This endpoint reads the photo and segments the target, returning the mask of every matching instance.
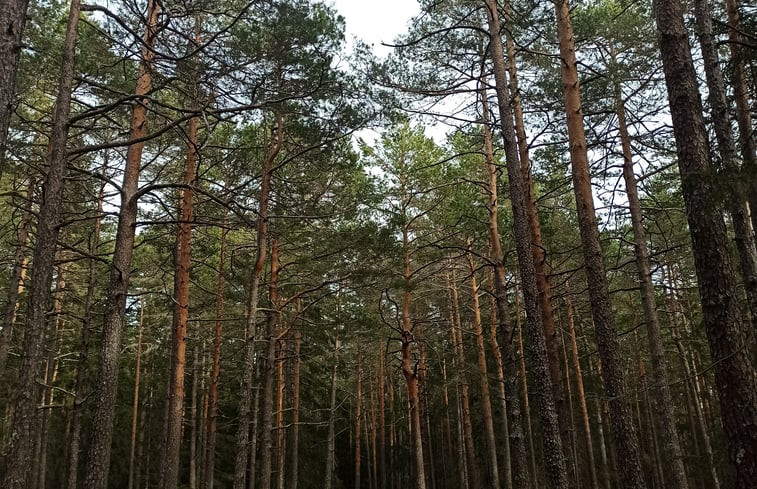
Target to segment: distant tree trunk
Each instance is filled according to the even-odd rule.
[[[6,149],[6,143],[11,116],[13,112],[17,69],[21,51],[23,47],[23,39],[29,0],[0,0],[0,7],[0,180],[5,168],[4,160]]]
[[[564,373],[565,392],[568,403],[567,404],[569,419],[569,426],[568,439],[570,451],[570,461],[578,461],[577,450],[577,437],[575,423],[573,395],[571,385],[570,370],[566,343],[564,336],[564,326],[559,326],[560,347],[562,351],[562,357]],[[572,474],[571,481],[574,487],[579,488],[583,487],[581,483],[581,476],[578,463],[568,465]],[[555,321],[560,322],[559,313]],[[563,442],[567,441],[563,436]]]
[[[566,404],[565,392],[559,360],[559,354],[552,302],[552,294],[547,272],[547,254],[543,244],[535,193],[531,173],[531,164],[519,86],[515,45],[513,35],[509,34],[505,38],[509,84],[520,163],[524,181],[525,203],[530,225],[532,248],[540,308],[549,364],[549,371],[561,435],[564,455],[566,459],[566,467],[575,468],[576,463],[569,449],[571,436],[570,421]],[[504,7],[507,22],[513,22],[511,0],[506,0]]]
[[[39,213],[33,259],[33,265],[19,372],[18,385],[25,387],[17,389],[12,405],[13,419],[9,431],[10,437],[5,476],[3,486],[7,489],[20,489],[25,487],[37,428],[38,376],[47,322],[47,315],[57,243],[60,227],[63,190],[68,158],[66,148],[68,137],[70,106],[75,66],[75,51],[80,10],[80,0],[72,0],[66,30],[57,97],[54,108],[47,158],[47,171]],[[14,91],[15,70],[17,63],[27,1],[0,0],[0,12],[7,15],[0,18],[4,26],[0,34],[1,92],[0,107],[0,152],[7,132],[7,110]]]
[[[284,425],[284,409],[286,390],[286,380],[285,376],[286,364],[286,342],[284,338],[280,338],[277,342],[277,387],[276,432],[276,453],[277,457],[276,464],[278,489],[284,489],[284,483],[286,479],[285,465],[286,443],[286,429]]]
[[[335,453],[335,423],[337,376],[338,368],[338,354],[340,346],[338,332],[339,324],[337,324],[337,331],[334,346],[334,354],[333,363],[331,371],[330,400],[330,405],[328,425],[327,453],[324,484],[324,489],[332,489],[332,481],[334,469]]]
[[[567,489],[566,461],[563,451],[549,367],[549,361],[543,326],[532,246],[532,232],[526,203],[527,195],[520,162],[507,77],[504,49],[502,42],[499,13],[496,0],[485,0],[490,40],[490,54],[492,58],[502,134],[504,142],[513,218],[513,228],[527,314],[527,332],[530,345],[530,368],[532,372],[542,430],[542,441],[547,479],[554,489]],[[528,481],[513,479],[516,486],[527,487]],[[523,469],[512,467],[515,472],[522,475]]]
[[[378,489],[378,472],[377,435],[377,417],[376,394],[374,388],[371,386],[370,392],[371,408],[370,414],[371,418],[370,428],[371,440],[371,480],[372,482],[371,489]],[[427,417],[426,421],[429,432],[429,437],[431,436],[430,429],[430,425],[428,417],[428,410],[426,410]],[[432,468],[433,466],[433,458],[432,460]]]
[[[292,423],[291,444],[290,451],[291,453],[289,471],[289,479],[287,489],[298,489],[299,457],[299,429],[300,407],[300,381],[301,359],[300,355],[302,336],[300,329],[295,329],[294,334],[294,356],[292,377]]]
[[[378,489],[387,489],[386,472],[386,450],[385,445],[386,437],[385,414],[385,356],[383,344],[379,342],[378,361],[378,376],[377,380],[378,390],[378,468],[379,476]],[[445,383],[445,393],[446,391],[446,381]]]
[[[93,313],[92,309],[95,295],[98,270],[98,262],[96,258],[99,248],[105,186],[104,180],[99,187],[97,206],[97,212],[92,233],[89,239],[88,280],[84,306],[74,384],[74,395],[71,414],[71,425],[68,449],[67,489],[77,489],[78,472],[81,441],[82,413],[83,404],[87,398],[84,396],[88,375],[89,340]],[[109,160],[107,151],[103,159],[102,176],[105,177]]]
[[[23,290],[23,283],[27,269],[28,261],[26,250],[32,223],[32,214],[34,194],[37,187],[37,176],[32,174],[28,183],[18,232],[15,240],[16,244],[11,275],[8,285],[8,293],[6,309],[4,312],[0,332],[0,384],[0,389],[9,389],[5,373],[8,351],[12,338],[12,334],[16,317],[19,307],[19,297]]]
[[[523,403],[526,428],[526,434],[531,475],[531,483],[534,487],[538,487],[538,476],[536,462],[536,457],[534,444],[533,425],[531,417],[530,400],[527,381],[525,357],[525,351],[522,332],[522,316],[520,306],[520,295],[517,281],[516,280],[514,293],[515,301],[515,318],[518,348],[519,353],[518,358],[518,371],[521,385],[523,386]],[[510,395],[510,403],[514,399]]]
[[[634,427],[624,378],[622,353],[613,316],[592,191],[586,140],[584,130],[579,81],[570,10],[567,0],[557,0],[555,4],[560,51],[561,67],[574,190],[591,305],[599,353],[602,359],[605,389],[609,401],[612,430],[617,453],[624,462],[621,466],[621,476],[622,486],[627,489],[641,489],[646,487],[642,470],[638,438]]]
[[[363,370],[361,360],[361,353],[358,347],[357,358],[357,382],[355,408],[355,434],[354,438],[355,442],[354,452],[355,456],[354,461],[354,470],[355,474],[354,485],[354,489],[360,489],[361,475],[361,425],[362,403],[362,382]]]
[[[696,455],[701,455],[697,433],[701,436],[707,463],[703,465],[709,466],[710,470],[706,471],[702,466],[698,472],[706,472],[705,477],[709,479],[708,484],[703,484],[704,487],[720,489],[720,482],[717,472],[709,432],[704,419],[698,394],[693,378],[696,374],[690,366],[687,352],[680,338],[679,329],[680,325],[678,319],[678,301],[674,294],[674,286],[672,273],[668,267],[667,279],[669,283],[665,295],[670,316],[671,327],[670,328],[673,341],[680,359],[683,372],[685,394],[687,402],[687,408],[690,420],[690,427]]]
[[[96,383],[99,402],[95,404],[91,425],[91,437],[83,489],[105,489],[108,483],[113,425],[115,414],[120,353],[135,237],[138,206],[138,188],[144,142],[137,142],[130,145],[127,151],[121,194],[121,207],[119,213],[116,236],[103,322],[103,338],[100,351],[99,370]],[[154,52],[157,34],[160,5],[156,0],[149,0],[148,5],[146,31],[143,39],[141,59],[135,93],[137,97],[132,113],[130,139],[138,140],[146,135],[147,123],[147,96],[151,87]]]
[[[39,489],[44,489],[46,485],[48,444],[49,438],[49,428],[55,396],[54,384],[57,377],[59,363],[58,358],[60,347],[60,339],[63,327],[63,312],[64,296],[67,288],[66,283],[67,264],[64,262],[58,266],[56,281],[56,295],[53,308],[54,319],[52,329],[48,332],[47,347],[48,355],[45,363],[44,384],[42,399],[42,408],[39,413],[41,420],[41,426],[39,432],[39,454],[32,464],[33,469],[38,474],[36,484],[30,485]]]
[[[260,403],[261,391],[260,385],[263,360],[258,357],[255,362],[254,385],[259,386],[255,390],[253,397],[252,416],[250,427],[249,471],[247,483],[247,489],[255,489],[257,474],[257,453],[258,449],[260,412],[259,407]]]
[[[571,342],[572,363],[576,380],[577,394],[579,405],[581,412],[586,445],[587,462],[591,489],[598,489],[598,482],[591,429],[582,374],[577,345],[573,307],[570,297],[566,297],[567,318],[569,331]]]
[[[615,78],[614,83],[615,109],[618,121],[623,157],[623,173],[631,218],[634,238],[634,252],[639,280],[641,300],[647,331],[648,344],[654,382],[653,389],[656,417],[660,425],[665,443],[663,464],[668,468],[666,486],[672,489],[687,489],[688,485],[679,438],[676,428],[672,396],[670,392],[664,348],[658,316],[646,235],[633,165],[631,139],[627,126],[625,106],[619,81]],[[616,61],[614,49],[611,54],[612,62]]]
[[[459,380],[456,384],[456,398],[455,400],[457,416],[456,421],[456,427],[457,441],[456,445],[457,465],[460,489],[469,489],[469,483],[466,468],[466,455],[465,453],[463,412],[461,400],[461,387],[462,381]],[[450,276],[450,272],[446,273],[446,284],[448,292],[447,302],[449,310],[448,312],[449,316],[448,321],[450,329],[452,349],[452,359],[453,371],[460,374],[462,369],[458,364],[459,358],[458,351],[457,332],[457,317],[459,316],[458,307],[456,296],[456,291],[453,287],[453,282]],[[443,373],[445,384],[445,401],[446,399],[446,392],[447,378],[446,363],[443,363]],[[452,438],[450,433],[450,445],[452,442]],[[450,460],[454,455],[450,454]]]
[[[745,71],[744,48],[748,45],[744,37],[740,20],[739,5],[737,0],[724,0],[728,19],[729,46],[731,54],[732,83],[736,108],[736,115],[739,131],[739,143],[743,160],[743,171],[747,179],[749,187],[747,193],[749,200],[753,229],[757,230],[757,147],[755,146],[754,131],[751,118],[751,107],[749,101],[749,93]]]
[[[417,365],[413,365],[411,348],[414,342],[412,321],[410,316],[411,300],[411,275],[408,225],[404,224],[402,230],[403,258],[403,272],[404,288],[401,309],[401,364],[407,387],[412,446],[416,470],[416,480],[413,485],[418,489],[426,489],[426,480],[424,463],[422,429],[420,413],[420,402],[418,386],[419,381]]]
[[[135,471],[135,454],[136,450],[137,426],[139,412],[140,396],[140,378],[141,368],[142,338],[144,319],[144,313],[145,305],[144,296],[140,296],[140,310],[138,330],[134,388],[132,408],[132,422],[131,441],[128,476],[128,489],[134,489]]]
[[[135,469],[134,483],[133,484],[134,489],[141,489],[142,485],[141,483],[143,475],[143,472],[145,472],[144,476],[145,480],[149,480],[149,473],[145,467],[149,467],[149,457],[143,458],[145,452],[149,452],[149,447],[145,449],[145,430],[146,416],[152,395],[150,391],[145,408],[141,410],[138,428],[138,434],[136,460],[137,462]],[[145,367],[143,374],[147,375],[147,370]]]
[[[191,258],[191,244],[194,198],[194,187],[197,170],[197,126],[198,122],[197,117],[191,117],[188,123],[188,133],[187,152],[184,181],[185,188],[181,190],[175,269],[174,294],[173,327],[171,339],[171,376],[168,399],[169,406],[168,421],[166,428],[166,442],[162,470],[165,489],[174,489],[178,486],[179,478],[180,452],[182,433],[185,393],[186,352],[188,332],[189,310],[189,290]]]
[[[202,465],[198,463],[198,451],[197,447],[198,437],[198,395],[200,370],[200,350],[202,343],[200,339],[200,329],[199,322],[196,331],[197,336],[194,343],[193,351],[192,374],[192,384],[190,396],[190,418],[189,422],[190,426],[189,468],[189,485],[190,489],[197,489],[197,474],[198,466]]]
[[[503,365],[502,355],[497,337],[497,331],[499,323],[497,311],[497,303],[495,295],[490,295],[491,325],[489,339],[494,357],[497,374],[497,382],[498,390],[497,394],[499,398],[502,418],[500,422],[502,431],[502,438],[503,456],[502,461],[504,485],[505,489],[513,489],[511,465],[510,430],[509,426],[506,390],[505,389],[506,383]],[[494,275],[492,270],[490,281],[494,290]],[[508,374],[514,376],[517,383],[517,372],[513,372]]]
[[[460,390],[459,394],[462,420],[462,436],[459,443],[464,447],[466,466],[467,483],[471,489],[481,489],[481,483],[475,447],[471,417],[469,386],[468,380],[465,370],[466,363],[465,358],[458,290],[457,283],[456,269],[453,267],[450,284],[452,295],[452,302],[454,322],[452,323],[453,347],[456,357],[456,366],[459,378],[458,382]]]
[[[739,301],[728,252],[726,229],[718,207],[718,200],[710,174],[710,157],[700,98],[686,30],[683,20],[683,8],[679,0],[660,1],[654,0],[654,8],[658,31],[658,38],[668,90],[673,125],[678,151],[678,164],[691,236],[705,328],[708,337],[729,457],[735,474],[735,489],[750,488],[757,479],[757,392],[755,388],[755,375],[745,343],[745,329],[741,318]]]
[[[489,116],[488,98],[484,84],[485,80],[481,80],[480,96],[482,107],[482,123],[484,134],[484,154],[489,178],[487,191],[488,195],[487,209],[490,252],[493,263],[493,286],[496,303],[499,330],[503,340],[499,345],[500,349],[497,353],[500,363],[508,374],[503,380],[502,390],[509,393],[510,399],[507,403],[502,397],[506,425],[508,430],[507,451],[509,455],[506,464],[506,483],[527,488],[528,478],[523,422],[518,385],[518,378],[515,366],[517,361],[512,323],[510,320],[507,293],[507,278],[498,223],[499,200],[498,195],[498,170],[495,164]]]
[[[225,272],[226,262],[226,243],[228,231],[228,207],[224,206],[221,228],[221,234],[216,293],[216,313],[213,344],[213,363],[208,395],[209,414],[206,429],[206,442],[205,463],[203,483],[203,489],[213,489],[214,484],[215,450],[216,442],[218,407],[218,388],[220,376],[221,360],[221,345],[223,337]]]
[[[237,433],[235,466],[234,471],[234,489],[245,489],[245,481],[250,450],[249,443],[251,405],[253,394],[253,381],[255,366],[255,339],[257,327],[257,315],[259,295],[259,286],[266,258],[271,181],[274,170],[274,163],[283,145],[283,115],[276,113],[276,124],[270,145],[263,161],[259,199],[258,220],[256,228],[256,257],[252,272],[250,291],[244,342],[244,370],[241,385],[241,391],[239,413],[239,425]]]
[[[277,335],[279,313],[278,288],[279,260],[278,243],[276,239],[271,241],[271,275],[269,287],[269,300],[272,306],[268,313],[266,329],[266,349],[264,370],[262,417],[262,425],[261,429],[262,437],[261,468],[261,489],[271,489],[273,444],[272,435],[273,421],[272,417],[273,405],[273,393],[274,373],[276,365],[276,345],[278,340]]]
[[[491,479],[491,485],[496,488],[500,487],[499,471],[498,464],[490,392],[488,380],[487,362],[486,357],[479,299],[479,287],[476,279],[474,262],[469,251],[466,256],[469,265],[474,317],[473,322],[474,333],[476,340],[478,365],[481,388],[481,402],[487,446]]]
[[[750,180],[746,171],[747,180],[738,177],[740,171],[736,159],[736,150],[731,129],[731,121],[723,75],[712,30],[712,21],[710,13],[709,0],[694,0],[694,8],[698,30],[699,43],[701,48],[707,84],[712,120],[721,161],[720,165],[727,175],[731,190],[729,198],[729,208],[734,229],[736,245],[739,255],[741,272],[752,318],[753,328],[757,320],[757,251],[747,203],[747,191]],[[739,67],[734,66],[735,74]],[[757,179],[757,175],[753,175],[752,179]],[[753,200],[757,204],[757,197]]]

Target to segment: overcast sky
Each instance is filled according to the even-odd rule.
[[[327,0],[327,4],[331,2],[341,15],[345,17],[346,23],[346,34],[349,42],[354,35],[369,44],[373,44],[376,54],[383,56],[390,50],[381,46],[381,42],[390,42],[399,34],[406,30],[409,19],[419,12],[418,3],[414,0]]]

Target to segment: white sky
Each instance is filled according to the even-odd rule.
[[[416,0],[326,0],[326,3],[331,3],[346,20],[346,36],[349,44],[355,36],[361,39],[373,47],[376,54],[384,57],[391,49],[381,46],[382,42],[391,43],[396,36],[406,31],[409,19],[420,11]]]

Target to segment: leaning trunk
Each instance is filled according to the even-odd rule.
[[[506,68],[498,8],[496,0],[485,0],[490,38],[490,54],[493,62],[495,83],[501,123],[501,130],[504,141],[512,211],[513,215],[513,228],[527,314],[527,333],[531,349],[531,367],[541,423],[545,463],[549,484],[554,488],[564,489],[568,487],[565,458],[563,452],[549,369],[548,354],[544,334],[531,238],[531,226],[527,210],[525,185],[520,164],[511,103],[506,77]],[[520,486],[520,481],[513,481]],[[525,482],[523,488],[529,484]]]
[[[623,173],[633,229],[635,258],[639,280],[642,305],[646,327],[654,385],[653,391],[656,413],[665,443],[663,461],[668,468],[666,486],[672,489],[688,489],[688,484],[683,463],[683,457],[675,422],[673,402],[669,386],[665,353],[657,311],[646,233],[643,224],[640,199],[638,194],[637,183],[633,168],[631,139],[628,131],[625,108],[619,81],[614,80],[615,108],[619,126],[623,158]]]
[[[234,489],[245,489],[245,483],[250,447],[250,421],[255,363],[255,342],[260,282],[266,258],[266,253],[271,185],[271,180],[274,169],[274,163],[283,145],[283,118],[280,113],[276,115],[276,128],[271,145],[264,159],[261,177],[256,242],[257,247],[255,263],[252,272],[250,291],[244,342],[244,369],[241,386],[241,392],[239,412],[239,425],[237,433],[235,466],[234,471]]]
[[[592,192],[586,140],[584,131],[580,89],[574,45],[573,32],[568,1],[560,0],[555,3],[560,51],[561,67],[574,190],[591,305],[599,353],[602,360],[605,390],[609,401],[611,423],[617,455],[625,461],[621,467],[621,482],[625,489],[646,487],[642,470],[639,444],[628,400],[624,377],[622,353],[614,321]]]
[[[757,391],[755,387],[755,374],[750,362],[745,342],[746,332],[741,318],[739,301],[728,252],[727,233],[718,205],[718,199],[710,173],[710,157],[698,88],[680,0],[654,0],[654,8],[658,32],[658,39],[667,85],[673,125],[678,152],[678,164],[691,237],[705,329],[708,338],[730,462],[735,473],[735,488],[744,489],[751,487],[757,478]]]
[[[5,168],[4,160],[8,131],[11,117],[13,113],[17,68],[23,44],[22,40],[26,21],[29,0],[0,0],[0,180]]]
[[[736,159],[736,151],[732,133],[730,113],[726,93],[725,85],[712,29],[712,22],[708,0],[695,0],[694,4],[698,30],[699,43],[701,48],[708,90],[708,98],[720,159],[720,166],[730,177],[731,194],[728,198],[742,276],[754,327],[757,322],[757,251],[747,203],[749,178],[744,185],[744,180],[738,177],[739,169]],[[756,197],[752,196],[753,203],[757,203]],[[734,66],[734,71],[739,69]]]
[[[38,375],[47,323],[48,302],[50,298],[57,241],[61,222],[61,212],[64,182],[68,159],[66,147],[68,137],[71,96],[74,76],[75,50],[80,9],[80,0],[72,0],[66,32],[59,83],[48,147],[47,174],[43,190],[43,198],[39,212],[28,306],[19,371],[18,385],[24,387],[17,390],[12,407],[14,415],[10,431],[10,444],[6,461],[6,472],[3,486],[7,489],[19,489],[24,488],[36,433],[37,407],[39,391]],[[0,98],[12,94],[21,33],[27,4],[22,0],[1,22],[12,21],[8,29],[3,28],[0,35],[1,63],[11,62],[0,71],[3,85],[0,89]],[[7,128],[4,114],[9,102],[1,99],[0,121],[5,127],[0,126],[0,152]],[[5,10],[7,0],[0,0],[0,6]]]

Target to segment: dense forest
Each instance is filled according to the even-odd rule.
[[[7,489],[538,489],[754,489],[757,485],[757,255],[754,230],[757,226],[757,7],[735,0],[419,0],[419,12],[380,57],[369,44],[345,36],[345,19],[332,3],[313,0],[127,0],[87,3],[77,0],[0,0],[0,487]]]

